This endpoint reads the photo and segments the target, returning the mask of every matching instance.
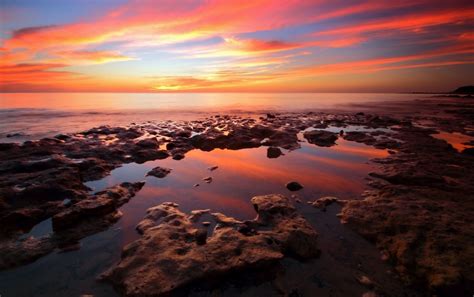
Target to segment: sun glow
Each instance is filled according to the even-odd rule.
[[[0,5],[5,17],[0,20],[3,31],[0,36],[0,63],[1,67],[0,90],[4,92],[35,91],[126,91],[145,92],[190,91],[318,91],[413,91],[412,86],[416,83],[419,89],[430,90],[434,88],[450,89],[466,80],[473,68],[474,48],[471,32],[474,18],[474,5],[456,0],[448,5],[441,1],[392,1],[388,3],[367,0],[341,4],[330,1],[276,1],[264,0],[241,3],[233,1],[152,1],[105,2],[100,4],[100,12],[91,14],[85,9],[51,17],[45,5],[34,5],[34,9],[26,9],[9,2]],[[388,86],[375,74],[381,72],[392,80]],[[434,87],[426,83],[435,80],[441,82]],[[451,76],[454,68],[459,77]],[[409,75],[411,82],[401,79]]]

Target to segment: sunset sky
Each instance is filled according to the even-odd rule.
[[[11,92],[72,91],[115,92],[333,92],[376,92],[447,91],[459,86],[474,83],[474,1],[399,0],[387,1],[314,0],[308,1],[277,0],[227,1],[204,1],[182,0],[165,1],[83,0],[0,0],[0,91]]]

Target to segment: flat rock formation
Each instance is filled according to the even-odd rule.
[[[19,238],[0,238],[0,270],[14,267],[30,263],[52,252],[57,249],[64,250],[77,249],[79,240],[96,233],[105,230],[118,220],[122,215],[117,209],[134,196],[137,191],[145,184],[143,182],[131,183],[126,182],[121,184],[114,186],[90,196],[71,206],[64,206],[64,210],[52,217],[52,221],[54,233],[38,238],[33,237]]]
[[[82,200],[52,217],[53,229],[58,230],[65,229],[75,225],[80,224],[82,220],[89,220],[106,215],[115,211],[121,206],[129,201],[135,194],[138,191],[143,187],[144,182],[131,183],[125,182],[123,183],[99,192],[94,195]]]
[[[171,169],[169,168],[159,167],[159,166],[154,168],[146,174],[148,175],[146,176],[153,176],[159,178],[163,178],[167,176],[171,171]]]
[[[191,216],[181,212],[175,203],[165,203],[149,209],[144,220],[138,224],[137,228],[144,236],[124,248],[120,262],[102,275],[102,279],[112,283],[124,296],[163,296],[183,290],[195,283],[214,283],[232,273],[262,269],[286,256],[292,256],[301,259],[310,259],[318,256],[317,233],[303,217],[299,215],[286,197],[279,195],[254,196],[251,201],[258,214],[256,220],[242,222],[221,214],[212,214],[218,223],[211,235],[207,237],[207,230],[193,224]]]
[[[474,272],[474,249],[473,245],[474,233],[474,223],[472,219],[474,212],[474,158],[457,152],[453,147],[444,141],[432,137],[433,130],[420,128],[407,124],[394,130],[399,131],[395,137],[400,140],[399,150],[385,159],[374,160],[382,165],[381,170],[370,173],[373,178],[370,184],[372,189],[365,192],[363,200],[351,200],[346,202],[341,214],[342,220],[359,233],[375,243],[389,258],[406,283],[426,288],[426,291],[442,296],[464,296],[473,290]]]

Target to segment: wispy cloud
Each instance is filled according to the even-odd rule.
[[[80,89],[81,84],[93,89],[114,89],[113,80],[105,74],[107,69],[124,77],[128,75],[134,78],[123,82],[132,90],[154,91],[217,90],[224,88],[255,87],[266,84],[265,90],[271,89],[271,84],[291,83],[298,77],[329,75],[336,73],[357,73],[458,65],[471,65],[474,16],[474,4],[469,1],[401,0],[387,2],[370,0],[346,1],[309,0],[291,1],[259,0],[238,2],[234,1],[150,1],[132,1],[110,9],[99,18],[87,18],[71,23],[48,24],[47,9],[38,12],[37,19],[45,22],[37,26],[18,26],[3,35],[0,56],[3,76],[0,80],[3,90],[12,90],[24,83],[46,90],[50,88]],[[141,75],[130,71],[153,73],[156,79],[144,79],[146,86],[134,80]],[[381,49],[380,39],[384,48],[391,46],[399,55]],[[73,66],[79,66],[88,70],[80,74],[81,69]],[[119,66],[122,61],[131,67]],[[7,22],[14,22],[14,17],[10,16]],[[215,38],[220,42],[207,42]],[[414,43],[413,35],[419,36]],[[118,90],[124,86],[114,86]],[[75,72],[68,71],[72,67]]]

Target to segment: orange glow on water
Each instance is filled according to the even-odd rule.
[[[170,201],[178,203],[183,211],[209,208],[213,212],[219,212],[241,219],[251,219],[256,214],[249,201],[252,196],[273,193],[280,193],[289,196],[294,194],[304,202],[324,196],[335,196],[345,199],[357,199],[365,188],[365,177],[374,167],[367,162],[372,158],[387,157],[387,150],[381,150],[361,144],[339,139],[336,147],[322,148],[302,142],[302,148],[292,151],[284,151],[285,155],[275,159],[267,159],[265,147],[255,149],[231,150],[216,149],[210,152],[195,150],[188,152],[183,160],[177,161],[169,159],[148,162],[142,165],[130,164],[116,170],[103,180],[88,183],[89,186],[96,190],[124,181],[144,180],[146,172],[157,166],[172,168],[171,174],[162,179],[147,176],[145,186],[130,202],[122,207],[126,219],[119,222],[125,232],[125,242],[137,237],[134,226],[143,216],[146,209],[163,202]],[[286,189],[285,184],[294,180],[304,185],[304,189],[297,192],[291,192]],[[205,183],[202,179],[210,175],[214,180],[209,184]],[[207,168],[216,165],[220,167],[211,173]],[[199,183],[198,187],[192,186]]]

